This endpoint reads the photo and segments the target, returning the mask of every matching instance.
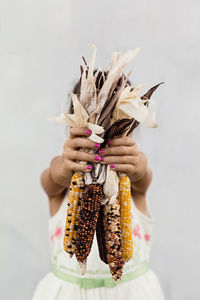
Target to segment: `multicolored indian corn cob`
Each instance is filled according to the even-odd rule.
[[[105,263],[108,264],[107,256],[108,252],[107,251],[105,237],[105,233],[103,221],[104,211],[104,205],[101,205],[100,208],[98,220],[97,222],[96,233],[98,247],[100,259]]]
[[[123,257],[125,261],[128,261],[132,258],[133,254],[133,238],[132,231],[131,210],[131,186],[129,177],[126,175],[121,173],[119,176],[119,192],[120,212],[120,223],[121,227],[122,241]]]
[[[74,173],[72,177],[71,182],[69,193],[69,197],[67,213],[66,218],[65,233],[63,242],[64,250],[72,257],[73,254],[75,250],[76,229],[76,224],[79,217],[80,207],[80,198],[81,198],[84,187],[84,175],[80,173],[76,172],[77,173]]]
[[[103,218],[104,224],[105,234],[106,246],[108,254],[107,253],[107,258],[112,276],[112,278],[116,281],[120,281],[123,271],[123,266],[125,262],[122,255],[122,243],[121,238],[120,217],[120,206],[119,201],[117,198],[113,204],[108,204],[104,206],[104,220]]]
[[[100,207],[101,202],[103,198],[103,190],[101,184],[92,183],[94,184],[87,185],[84,190],[81,200],[80,214],[79,217],[76,235],[75,254],[77,259],[80,263],[84,263],[91,250],[93,240],[99,213]]]

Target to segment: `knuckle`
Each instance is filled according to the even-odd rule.
[[[70,127],[70,134],[72,134],[73,136],[74,131],[74,127]]]
[[[71,170],[76,171],[78,170],[77,167],[78,164],[75,163],[71,161],[70,164],[70,166]]]
[[[103,153],[105,155],[111,155],[112,153],[112,149],[113,151],[112,147],[109,147],[105,148],[105,149]]]
[[[134,139],[131,137],[132,144],[135,145],[136,145],[136,143],[135,139]]]
[[[74,159],[80,160],[81,159],[81,155],[80,151],[72,150],[71,153],[71,157]]]
[[[69,170],[67,169],[72,170],[72,165],[70,160],[66,159],[63,160],[64,168],[66,168],[66,170]]]
[[[122,153],[126,153],[127,148],[125,147],[127,146],[121,146],[121,149]]]
[[[139,164],[140,159],[138,154],[136,157],[136,164]]]
[[[138,147],[136,143],[133,145],[134,150],[138,152],[139,153]]]
[[[125,156],[122,156],[121,159],[121,163],[124,164],[125,164],[127,160]]]
[[[128,155],[129,153],[129,147],[125,147],[124,153],[126,154],[124,155]]]
[[[64,159],[67,158],[68,154],[67,156],[67,149],[63,147],[62,154],[61,154]]]
[[[138,156],[132,156],[132,163],[133,165],[137,165],[139,161]]]
[[[64,149],[68,149],[68,148],[72,147],[73,143],[72,141],[74,141],[70,138],[68,138],[65,143],[64,145]]]
[[[133,145],[133,139],[130,137],[128,136],[126,137],[127,141],[128,146],[129,145]]]
[[[73,139],[73,144],[74,148],[76,148],[80,147],[81,143],[81,138],[77,137]]]
[[[65,151],[68,146],[67,141],[66,141],[63,146],[62,148],[63,152]]]
[[[85,165],[78,163],[77,165],[78,171],[83,171],[84,173],[85,169]]]
[[[119,166],[119,168],[121,172],[125,172],[126,174],[126,166],[123,164]]]

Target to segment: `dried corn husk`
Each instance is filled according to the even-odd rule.
[[[109,164],[107,167],[106,174],[106,180],[104,184],[103,185],[103,190],[105,197],[105,201],[107,201],[110,203],[108,204],[113,204],[117,197],[118,193],[118,187],[119,179],[116,171],[110,169],[110,168]]]

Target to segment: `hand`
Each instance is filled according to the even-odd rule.
[[[76,162],[76,160],[89,162],[98,162],[102,159],[101,158],[98,154],[89,153],[79,150],[81,148],[92,149],[96,150],[100,148],[100,144],[89,140],[87,137],[90,136],[91,132],[88,128],[82,128],[74,127],[70,129],[70,135],[63,147],[62,158],[64,166],[64,168],[72,173],[74,171],[91,172],[92,168],[91,164],[81,164],[78,162]]]
[[[125,173],[129,176],[131,182],[138,181],[143,177],[146,172],[147,166],[147,161],[145,155],[141,152],[139,152],[136,142],[132,138],[131,133],[130,135],[110,140],[108,143],[108,147],[99,150],[99,154],[102,156],[101,163],[104,164],[109,164],[111,169],[117,171]]]

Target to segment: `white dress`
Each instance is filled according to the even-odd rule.
[[[68,191],[57,213],[49,219],[49,229],[52,265],[52,271],[48,273],[45,277],[40,280],[35,290],[32,300],[112,300],[165,300],[160,283],[154,271],[149,268],[150,249],[152,238],[152,233],[154,222],[152,215],[148,209],[149,216],[139,211],[132,200],[132,221],[133,231],[134,253],[132,260],[125,264],[121,281],[117,283],[112,279],[108,265],[102,262],[99,257],[97,243],[95,234],[92,248],[87,260],[87,271],[85,275],[81,275],[79,269],[79,265],[76,259],[75,254],[71,259],[63,248],[63,240],[68,198]]]

